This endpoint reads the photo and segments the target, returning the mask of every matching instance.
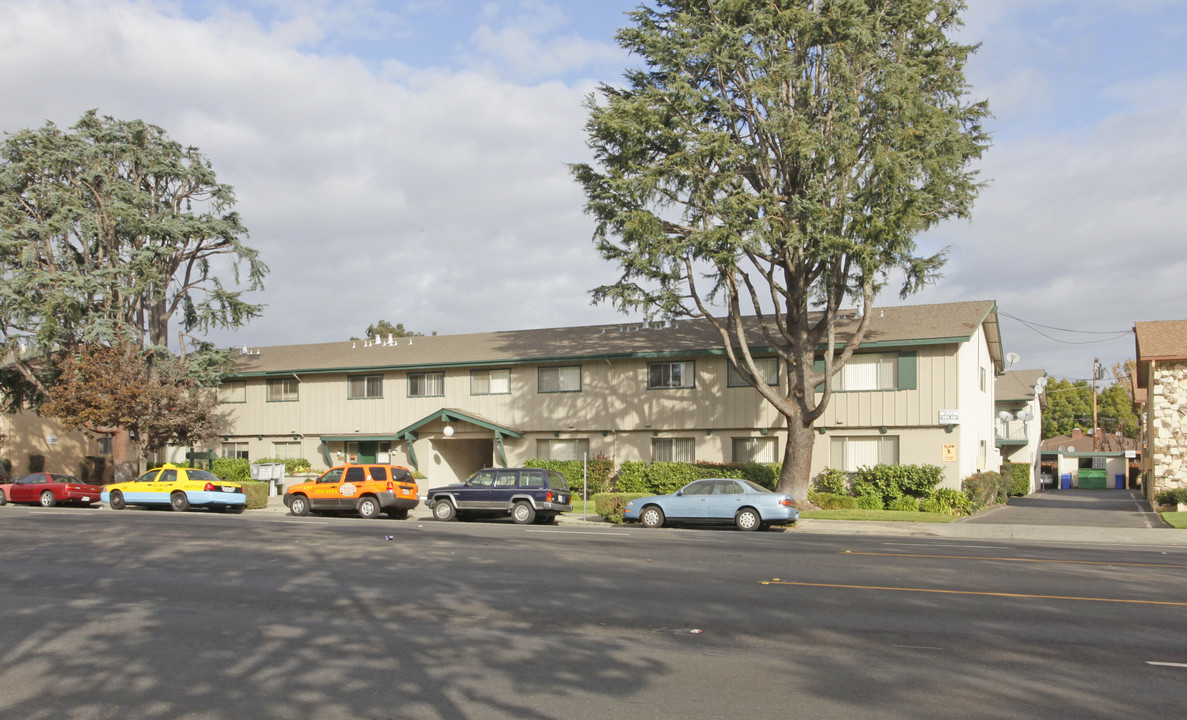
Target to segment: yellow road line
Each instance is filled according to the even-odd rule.
[[[1144,600],[1067,596],[1039,595],[1029,594],[918,588],[853,585],[783,581],[777,579],[769,581],[761,581],[761,585],[782,585],[867,590],[872,590],[984,596],[1033,599],[1076,600],[1084,601],[1175,606],[1187,607],[1187,602],[1154,601]]]
[[[1018,558],[1001,557],[963,556],[905,553],[889,553],[855,552],[847,550],[843,554],[870,556],[931,558],[948,559],[991,560],[1010,562],[1099,565],[1134,567],[1144,567],[1182,569],[1187,569],[1187,565],[1136,563],[1128,563],[1097,561],[1058,560],[1044,559]]]

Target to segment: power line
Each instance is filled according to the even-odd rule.
[[[1133,334],[1131,330],[1117,331],[1083,331],[1060,328],[1030,322],[1009,314],[999,311],[999,315],[1013,319],[1040,335],[1054,342],[1072,345],[1081,345],[1111,342]],[[1040,327],[1064,332],[1084,334],[1108,334],[1112,337],[1092,340],[1077,341],[1063,340],[1052,336],[1038,329]]]

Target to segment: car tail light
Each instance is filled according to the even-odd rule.
[[[553,498],[553,494],[549,491],[547,491],[545,497],[545,502],[552,502]]]
[[[212,492],[217,489],[212,482],[207,482],[204,487],[204,491],[208,492]]]
[[[386,486],[387,491],[392,492],[396,489],[395,488],[394,482],[390,481],[387,482],[387,488]]]
[[[784,497],[779,500],[779,506],[790,507],[793,503],[793,499],[789,497]]]

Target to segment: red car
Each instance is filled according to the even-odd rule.
[[[25,476],[13,482],[8,489],[6,500],[15,503],[37,503],[44,507],[52,507],[60,503],[91,505],[99,503],[102,490],[100,486],[84,483],[74,476],[45,473],[33,473]]]

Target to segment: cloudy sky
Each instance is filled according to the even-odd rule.
[[[0,130],[73,123],[86,110],[159,124],[176,140],[199,147],[237,193],[239,211],[271,273],[255,301],[267,304],[264,316],[237,332],[211,335],[218,344],[259,346],[347,339],[381,318],[421,332],[455,333],[624,321],[612,308],[590,306],[588,291],[616,275],[595,253],[581,193],[564,164],[587,159],[582,101],[598,82],[620,82],[622,69],[633,63],[611,40],[636,0],[241,0],[95,0],[0,0]],[[944,278],[909,301],[915,303],[994,299],[1000,304],[1006,350],[1020,354],[1019,368],[1044,368],[1059,377],[1089,377],[1094,356],[1109,364],[1133,356],[1133,321],[1187,318],[1187,258],[1180,215],[1187,202],[1187,12],[1181,0],[972,0],[963,39],[983,44],[967,71],[976,96],[991,101],[994,144],[981,165],[987,186],[968,221],[951,222],[919,239],[923,251],[950,248]]]

